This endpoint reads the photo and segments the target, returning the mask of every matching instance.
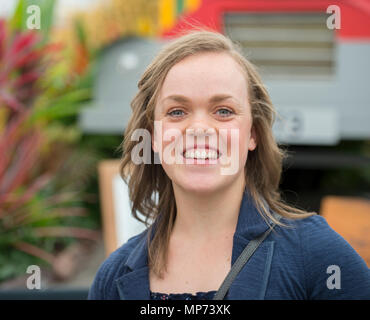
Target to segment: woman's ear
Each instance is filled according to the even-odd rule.
[[[256,127],[252,126],[250,140],[249,139],[249,144],[248,148],[251,152],[252,151],[256,148],[257,144],[257,138],[255,128]]]

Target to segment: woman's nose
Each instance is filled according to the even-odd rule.
[[[186,129],[186,131],[187,135],[200,136],[207,136],[211,135],[215,133],[215,128],[211,124],[206,121],[195,121],[197,122],[192,122]]]
[[[217,144],[217,136],[215,128],[210,123],[202,121],[196,121],[198,122],[194,122],[189,126],[187,127],[186,132],[186,143],[188,143],[192,146],[192,143],[201,144],[206,144],[206,143],[213,146]]]
[[[203,112],[199,112],[195,114],[194,114],[192,118],[190,119],[190,123],[187,128],[188,129],[195,134],[202,134],[202,132],[207,132],[205,131],[214,129],[211,119],[210,120],[208,115]]]

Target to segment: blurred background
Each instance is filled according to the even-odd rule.
[[[370,0],[339,1],[311,0],[305,1],[192,0],[2,0],[0,10],[0,299],[86,299],[88,290],[101,263],[116,248],[142,228],[129,219],[127,191],[123,184],[117,183],[117,166],[121,155],[118,149],[131,111],[130,102],[135,94],[140,76],[161,46],[185,30],[203,26],[222,32],[241,45],[247,58],[257,65],[278,113],[273,130],[278,143],[289,151],[290,157],[285,161],[281,187],[284,199],[293,205],[325,216],[332,227],[343,236],[370,265]],[[31,276],[26,271],[29,265],[41,266],[41,289],[27,289],[27,279]]]

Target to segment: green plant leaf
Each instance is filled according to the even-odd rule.
[[[40,9],[40,32],[43,36],[43,41],[41,42],[46,42],[48,38],[51,27],[53,23],[54,9],[56,0],[19,0],[13,15],[10,20],[10,25],[11,29],[17,31],[21,31],[28,30],[27,21],[31,14],[27,12],[27,8],[28,8],[32,5],[37,5]]]
[[[91,89],[81,89],[69,92],[55,99],[47,104],[48,105],[38,109],[35,109],[29,120],[31,124],[41,120],[49,121],[64,117],[73,115],[77,115],[82,108],[87,107],[87,105],[82,104],[81,101],[88,100],[91,95]]]
[[[16,30],[19,31],[23,29],[23,20],[24,22],[23,16],[25,11],[26,1],[24,0],[19,0],[16,6],[13,16],[11,17],[9,21],[9,25],[12,30]]]

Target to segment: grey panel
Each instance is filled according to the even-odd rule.
[[[130,104],[138,89],[137,87],[138,81],[148,65],[157,53],[163,44],[155,40],[139,38],[126,38],[104,49],[100,61],[94,89],[94,103],[89,107],[84,109],[80,114],[79,123],[84,132],[117,133],[122,134],[131,114],[131,109]]]
[[[370,139],[370,86],[369,82],[370,66],[369,58],[370,56],[370,43],[343,42],[337,44],[336,49],[337,70],[333,77],[323,78],[311,76],[312,77],[303,77],[299,79],[286,77],[275,77],[264,76],[264,80],[272,100],[278,111],[286,106],[292,106],[305,109],[312,107],[330,108],[336,111],[338,116],[340,135],[341,139]]]

